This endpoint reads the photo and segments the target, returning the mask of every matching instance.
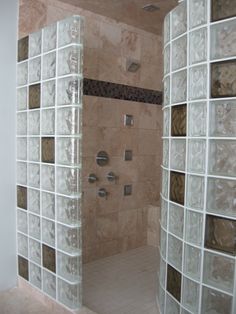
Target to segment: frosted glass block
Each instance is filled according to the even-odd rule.
[[[18,113],[17,116],[17,135],[27,135],[27,113]]]
[[[78,281],[80,280],[81,268],[81,258],[80,256],[72,257],[67,255],[60,252],[57,252],[57,271],[58,275],[67,280],[73,282]]]
[[[168,180],[169,182],[168,175],[168,171],[167,171],[163,169],[162,172],[162,193],[165,198],[168,198]]]
[[[161,235],[160,248],[161,256],[162,254],[163,258],[166,258],[166,244],[167,236],[165,231],[161,228]]]
[[[34,238],[40,240],[41,231],[40,230],[40,217],[35,215],[29,214],[29,235]]]
[[[41,77],[41,57],[37,57],[29,61],[29,83],[31,83],[35,82],[40,81]]]
[[[192,312],[194,313],[198,313],[199,301],[199,295],[200,285],[191,280],[184,277],[183,282],[184,287],[183,290],[183,305]]]
[[[170,104],[170,78],[168,75],[164,80],[164,88],[163,105],[166,106]]]
[[[200,279],[201,261],[201,250],[186,244],[185,246],[185,250],[184,269],[184,273],[185,273],[190,277],[194,279],[199,281]]]
[[[57,95],[57,105],[61,106],[62,105],[78,104],[81,103],[82,91],[82,80],[80,80],[78,76],[72,76],[68,77],[62,78],[58,80]]]
[[[27,185],[27,163],[23,162],[17,162],[17,182],[18,184]]]
[[[83,28],[83,20],[81,17],[77,16],[73,16],[65,20],[59,22],[59,33],[60,35],[58,41],[60,42],[58,43],[59,47],[64,46],[68,44],[74,43],[78,44],[82,42]]]
[[[185,166],[186,148],[186,141],[181,139],[172,139],[171,142],[171,159],[170,161],[171,165],[171,169],[178,170],[185,170]]]
[[[56,23],[51,25],[50,25],[44,28],[43,31],[43,51],[46,52],[52,50],[56,48],[57,36],[57,27]]]
[[[232,312],[232,297],[223,293],[217,291],[206,287],[203,287],[202,304],[202,310],[201,308],[202,313],[207,314],[221,314],[225,313],[231,314]]]
[[[40,160],[40,138],[36,137],[38,138],[28,138],[28,157],[29,161],[39,162]]]
[[[199,210],[203,210],[204,204],[205,184],[205,182],[204,177],[190,175],[188,176],[187,187],[187,206],[193,209]]]
[[[168,237],[168,262],[175,267],[180,271],[182,270],[182,241],[169,234]]]
[[[66,48],[58,50],[58,75],[63,76],[61,75],[74,74],[81,74],[82,72],[82,53],[81,49],[77,46],[71,46]]]
[[[50,107],[55,106],[55,82],[53,79],[52,81],[50,80],[51,81],[45,82],[42,85],[42,107]]]
[[[206,65],[202,65],[200,66],[194,67],[190,69],[190,75],[189,94],[191,96],[189,96],[191,100],[202,99],[206,98],[207,96],[207,87],[206,89],[207,83],[207,67]]]
[[[159,304],[161,312],[162,313],[164,313],[165,301],[165,292],[159,284],[159,298],[158,302],[159,300]]]
[[[185,235],[185,238],[187,242],[200,246],[202,245],[202,236],[203,220],[203,216],[202,214],[187,210],[186,215]]]
[[[29,53],[30,57],[34,57],[40,54],[41,53],[42,39],[42,34],[41,29],[40,31],[33,33],[29,35]]]
[[[165,44],[170,41],[170,14],[169,14],[165,16],[164,23],[164,44]]]
[[[40,212],[40,194],[39,190],[36,190],[28,188],[28,203],[27,201],[28,206],[28,210],[35,213],[39,214]]]
[[[45,190],[50,191],[54,191],[55,185],[55,171],[54,166],[46,165],[42,165],[41,168],[41,175],[42,189]]]
[[[76,135],[80,133],[81,132],[82,133],[81,129],[81,125],[82,111],[77,108],[64,108],[62,109],[58,109],[57,112],[57,134],[60,135]]]
[[[26,234],[28,233],[27,218],[27,213],[24,211],[18,209],[17,212],[17,225],[18,231],[20,231]]]
[[[165,314],[179,314],[180,312],[180,307],[178,303],[171,297],[167,294],[166,297],[166,310]]]
[[[41,268],[36,265],[32,263],[30,263],[30,282],[35,286],[40,289],[41,289],[42,280],[41,275]]]
[[[206,141],[204,140],[193,139],[188,141],[188,170],[192,172],[199,173],[204,173],[205,171],[205,161],[206,145]]]
[[[42,215],[49,218],[54,219],[55,217],[55,197],[54,195],[50,193],[42,192]]]
[[[207,103],[205,102],[197,102],[195,103],[190,103],[188,107],[189,111],[189,117],[188,132],[189,136],[193,136],[191,137],[198,136],[206,136],[206,132],[207,112]]]
[[[80,229],[76,227],[74,228],[67,227],[63,225],[57,224],[57,241],[58,249],[59,249],[70,254],[72,254],[79,253],[81,245],[81,238]]]
[[[60,222],[67,224],[78,224],[80,220],[81,201],[82,200],[78,199],[69,198],[61,196],[57,196],[57,220]]]
[[[187,63],[187,37],[186,35],[179,38],[172,42],[172,71],[185,67]]]
[[[26,85],[28,81],[28,63],[27,61],[22,63],[21,63],[17,65],[17,86],[19,86]]]
[[[28,256],[28,237],[20,233],[18,233],[17,236],[18,242],[17,240],[18,246],[18,253],[23,256],[27,258]]]
[[[56,147],[57,151],[57,164],[66,165],[79,165],[81,161],[80,140],[77,138],[57,138],[57,143]]]
[[[189,4],[190,6],[190,16],[189,18],[190,28],[193,28],[207,23],[207,0],[190,0]]]
[[[24,87],[17,90],[17,109],[18,111],[22,110],[26,110],[27,108],[27,87]]]
[[[160,258],[160,274],[159,276],[161,285],[164,287],[165,287],[166,273],[166,263],[162,258],[161,256]]]
[[[187,93],[187,74],[186,70],[184,70],[173,74],[172,79],[172,103],[177,103],[184,102],[186,101]]]
[[[54,109],[46,109],[41,111],[42,118],[41,123],[42,123],[41,130],[41,134],[44,135],[53,135],[55,132],[55,113]]]
[[[184,1],[178,5],[172,12],[172,38],[174,38],[187,31],[187,10],[186,6],[187,6],[185,1]]]
[[[197,63],[206,61],[207,57],[207,28],[203,28],[198,30],[197,30],[190,33],[190,40],[189,38],[190,44],[189,42],[190,47],[190,51],[189,56],[190,60],[190,64],[195,64]]]
[[[37,241],[33,239],[29,239],[29,256],[30,260],[31,260],[36,263],[40,265],[41,263],[41,246],[40,242]]]
[[[27,158],[27,138],[17,138],[17,159],[20,160],[26,160]]]
[[[164,75],[168,74],[170,71],[170,45],[169,45],[165,48],[164,53]]]
[[[34,111],[30,111],[28,114],[28,134],[31,135],[39,135],[40,133],[40,111],[38,110]]]
[[[80,186],[80,171],[79,169],[69,168],[57,167],[57,176],[56,180],[57,184],[57,192],[61,194],[68,195],[74,195],[78,194]]]
[[[184,218],[184,208],[181,207],[177,205],[171,204],[169,206],[169,231],[175,235],[181,238],[183,238],[183,234]]]
[[[166,167],[168,167],[169,161],[169,140],[163,140],[163,165]]]
[[[55,247],[55,224],[54,222],[50,220],[42,219],[42,241],[47,244],[51,246]]]
[[[168,202],[166,202],[163,198],[161,201],[161,225],[165,228],[167,228],[167,218],[168,206]]]
[[[28,184],[29,186],[39,188],[40,186],[40,166],[37,164],[28,164]]]
[[[56,278],[53,274],[48,272],[49,271],[43,270],[43,291],[47,293],[47,294],[55,299],[56,297]]]
[[[220,289],[230,293],[233,293],[234,283],[235,261],[233,258],[229,258],[224,256],[208,252],[205,251],[204,256],[204,266],[203,271],[204,269],[203,279],[204,283],[209,285]]]
[[[60,279],[58,279],[58,300],[62,303],[67,306],[71,309],[77,309],[81,306],[80,302],[81,296],[81,289],[80,284],[70,284]]]
[[[52,53],[45,54],[43,57],[43,77],[44,81],[46,79],[54,78],[56,74],[56,52],[50,52]]]
[[[167,108],[163,110],[163,136],[169,136],[169,132],[170,128],[169,126],[170,120],[170,112],[169,108]]]

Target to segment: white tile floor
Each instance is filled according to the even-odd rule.
[[[84,297],[84,304],[89,308],[99,314],[158,314],[155,298],[156,298],[156,290],[158,261],[157,248],[146,246],[110,257],[86,264],[83,267],[84,285],[83,289]]]

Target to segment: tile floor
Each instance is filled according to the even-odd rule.
[[[83,286],[84,299],[84,304],[89,308],[99,314],[158,314],[155,298],[156,296],[156,290],[158,261],[157,248],[146,246],[96,261],[83,265],[84,287]]]

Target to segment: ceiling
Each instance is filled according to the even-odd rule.
[[[164,18],[167,13],[177,5],[178,0],[59,0],[62,2],[74,5],[101,15],[106,16],[121,22],[137,27],[146,31],[160,35],[162,34],[162,27]],[[148,4],[154,4],[158,6],[160,10],[153,12],[148,12],[142,9],[143,5],[144,6]]]

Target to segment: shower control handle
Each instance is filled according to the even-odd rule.
[[[96,183],[94,182],[98,181],[98,179],[96,175],[94,174],[89,174],[88,178],[88,182],[91,183]]]
[[[105,190],[107,189],[101,188],[98,190],[98,196],[102,198],[107,198],[108,194],[109,193]]]

